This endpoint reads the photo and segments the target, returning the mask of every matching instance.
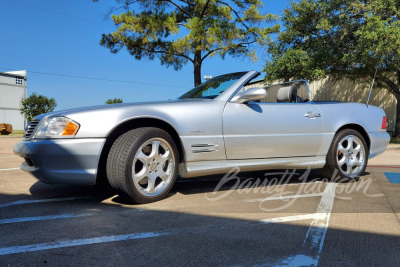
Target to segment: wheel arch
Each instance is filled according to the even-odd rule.
[[[106,164],[109,151],[112,145],[119,136],[124,133],[128,131],[136,128],[147,127],[155,127],[163,130],[167,132],[172,138],[178,150],[179,163],[184,162],[185,156],[182,142],[176,129],[169,123],[159,118],[149,117],[143,117],[139,118],[133,118],[122,122],[115,127],[110,131],[106,137],[106,141],[104,145],[101,153],[99,162],[98,166],[97,183],[102,182],[107,180],[106,173]]]
[[[335,133],[335,135],[339,133],[341,131],[345,129],[351,129],[356,131],[360,133],[364,138],[366,142],[368,147],[368,151],[370,150],[371,146],[371,142],[370,137],[368,133],[365,128],[361,125],[353,123],[349,123],[349,124],[342,125]]]

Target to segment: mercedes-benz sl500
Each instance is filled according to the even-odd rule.
[[[320,102],[310,100],[307,81],[299,81],[257,88],[252,81],[260,73],[253,71],[222,75],[209,80],[186,93],[178,99],[169,101],[110,105],[80,108],[39,115],[28,125],[23,141],[14,146],[14,152],[26,159],[20,167],[44,182],[81,185],[92,185],[104,179],[121,195],[137,203],[145,203],[159,200],[167,195],[179,174],[182,178],[224,173],[238,166],[241,171],[249,171],[286,168],[295,169],[318,168],[328,178],[335,176],[350,179],[362,175],[369,159],[385,151],[389,141],[385,114],[382,108],[358,103]]]

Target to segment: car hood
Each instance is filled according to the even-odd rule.
[[[172,105],[177,103],[188,102],[199,102],[210,101],[210,99],[203,99],[198,98],[194,99],[179,99],[163,101],[140,102],[128,103],[108,104],[95,106],[91,106],[75,108],[58,111],[42,114],[34,118],[40,120],[45,117],[56,116],[66,116],[83,112],[100,111],[114,110],[116,109],[120,110],[136,108],[145,107],[150,107],[148,106],[154,107],[164,105]]]

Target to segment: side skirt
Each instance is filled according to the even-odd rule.
[[[229,172],[232,168],[239,167],[241,171],[245,172],[248,171],[256,171],[272,169],[298,169],[317,168],[321,168],[325,165],[326,157],[324,156],[317,156],[315,157],[304,157],[282,158],[258,159],[234,160],[203,161],[181,163],[179,166],[179,173],[182,178],[188,178],[207,175],[217,174]]]

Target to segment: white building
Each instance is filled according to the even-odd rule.
[[[21,99],[26,97],[27,93],[27,76],[26,71],[14,71],[12,72],[0,72],[0,123],[7,123],[11,124],[14,130],[24,130],[26,125],[26,121],[23,115],[22,116],[19,109]]]

